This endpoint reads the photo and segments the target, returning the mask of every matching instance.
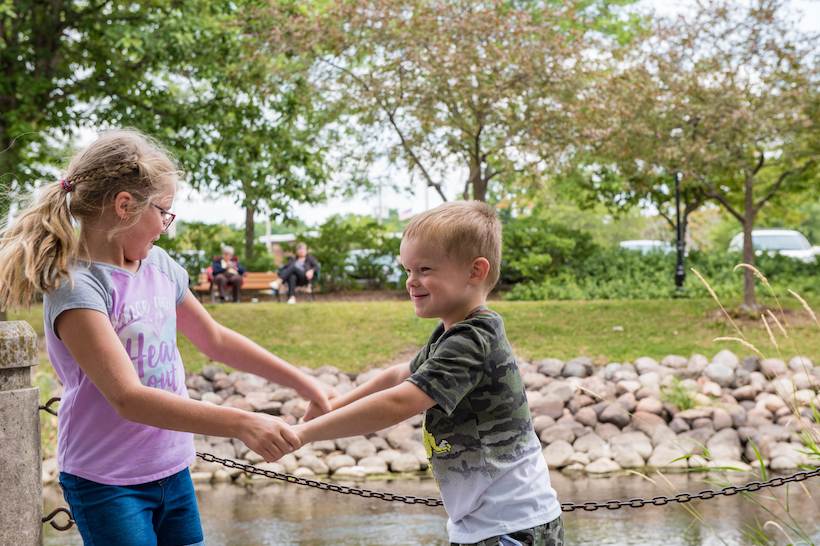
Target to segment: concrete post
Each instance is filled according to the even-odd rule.
[[[0,322],[0,544],[27,546],[42,546],[44,540],[42,471],[40,419],[38,408],[39,402],[39,388],[31,386],[31,367],[37,365],[37,335],[28,323],[19,321]]]

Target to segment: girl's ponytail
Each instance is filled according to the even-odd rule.
[[[64,277],[70,278],[70,269],[76,257],[78,242],[73,222],[85,223],[98,221],[120,192],[128,192],[135,198],[135,207],[129,207],[130,219],[110,229],[108,235],[111,239],[115,233],[128,229],[150,205],[150,200],[163,192],[170,180],[173,184],[182,174],[167,152],[157,143],[138,131],[126,130],[103,133],[100,138],[74,157],[66,169],[64,181],[48,184],[34,204],[20,214],[14,223],[0,232],[0,309],[29,308],[37,291],[49,292],[58,286]]]
[[[77,240],[67,202],[68,194],[62,182],[48,184],[36,201],[18,216],[12,225],[6,227],[0,235],[0,309],[29,309],[37,291],[48,292],[58,284],[63,277],[69,276],[68,269],[75,255]]]

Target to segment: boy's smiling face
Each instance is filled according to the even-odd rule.
[[[485,297],[483,289],[476,280],[473,264],[460,264],[449,258],[443,249],[416,239],[402,240],[400,252],[402,263],[408,275],[406,286],[413,302],[417,316],[424,318],[441,318],[447,328],[464,319],[472,309],[484,303]]]

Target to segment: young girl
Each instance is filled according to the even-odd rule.
[[[29,307],[37,290],[44,291],[45,333],[50,360],[64,386],[59,412],[58,455],[61,485],[85,544],[149,545],[187,545],[204,543],[194,492],[188,469],[195,457],[192,433],[237,438],[269,462],[300,447],[299,439],[280,418],[189,400],[183,366],[177,346],[177,329],[210,358],[292,388],[326,412],[330,393],[317,381],[241,335],[215,322],[188,289],[188,274],[160,248],[152,245],[174,220],[171,210],[179,169],[157,145],[136,131],[106,133],[72,160],[63,179],[44,188],[41,197],[1,234],[0,247],[0,308]],[[75,236],[74,219],[79,223],[79,237]]]

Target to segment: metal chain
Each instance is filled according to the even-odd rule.
[[[58,530],[63,531],[70,529],[75,523],[72,513],[68,507],[58,507],[49,514],[49,515],[42,518],[42,523],[49,523],[54,528]],[[69,518],[65,526],[60,525],[52,519],[58,514],[62,512],[67,514]]]
[[[356,488],[309,479],[259,468],[252,465],[242,463],[229,459],[223,459],[208,453],[197,452],[197,456],[208,462],[215,462],[227,467],[239,469],[248,473],[260,475],[279,480],[343,494],[360,496],[364,498],[373,498],[391,502],[396,501],[408,504],[417,504],[434,507],[444,505],[439,498],[422,498],[406,495],[398,495],[391,493],[376,492],[371,490]]]
[[[39,405],[39,410],[47,412],[57,417],[57,411],[49,407],[56,402],[59,402],[61,399],[61,397],[53,397],[49,399],[45,405]]]
[[[648,499],[637,498],[626,501],[613,500],[602,503],[592,501],[581,504],[561,503],[562,512],[571,512],[577,509],[592,511],[602,508],[613,510],[625,507],[639,508],[647,505],[662,506],[672,502],[684,503],[696,499],[708,500],[718,496],[729,496],[748,491],[757,491],[763,488],[781,486],[787,483],[803,481],[820,475],[820,468],[810,471],[797,473],[788,477],[779,477],[763,482],[750,482],[743,486],[727,486],[720,490],[704,490],[697,494],[681,493],[672,497],[659,496]],[[380,493],[365,489],[360,489],[307,479],[263,469],[228,459],[222,459],[211,454],[197,452],[197,456],[208,462],[217,462],[229,468],[237,468],[250,473],[261,475],[288,482],[346,494],[351,494],[369,498],[375,498],[387,501],[399,501],[409,504],[420,504],[430,506],[442,506],[442,500],[435,498],[421,498],[396,495],[389,493]]]
[[[563,512],[570,512],[580,508],[586,511],[592,511],[602,508],[613,510],[625,507],[639,508],[647,505],[662,506],[672,502],[685,503],[695,499],[711,499],[717,496],[729,496],[748,491],[757,491],[763,488],[781,486],[787,483],[803,481],[809,478],[820,475],[820,468],[812,471],[800,472],[788,477],[777,477],[764,482],[750,482],[743,486],[727,486],[720,490],[704,490],[697,494],[681,493],[671,497],[663,496],[658,496],[651,499],[644,499],[638,498],[627,501],[612,500],[604,503],[588,502],[582,504],[564,503],[560,504]]]
[[[820,476],[820,468],[812,471],[800,472],[787,477],[777,477],[764,482],[750,482],[743,486],[728,486],[718,490],[704,490],[696,494],[680,493],[674,496],[656,496],[651,499],[635,498],[628,501],[612,500],[601,503],[591,501],[581,504],[561,503],[562,512],[571,512],[575,510],[593,511],[603,508],[614,510],[624,507],[639,508],[649,505],[662,506],[670,502],[685,503],[695,499],[707,500],[719,496],[730,496],[747,491],[752,492],[769,487],[778,487],[787,483],[804,481],[809,478]],[[400,495],[338,485],[263,469],[229,459],[222,459],[212,454],[196,452],[196,455],[207,462],[214,462],[229,468],[238,469],[246,473],[259,475],[278,480],[323,490],[392,502],[398,501],[403,503],[436,507],[444,505],[439,498],[423,498],[407,495]],[[57,514],[62,511],[68,514],[70,519],[66,527],[61,527],[51,521],[52,526],[61,530],[69,529],[74,522],[68,509],[62,506],[43,519],[44,523],[50,520]],[[58,415],[50,406],[61,398],[56,397],[49,400],[46,405],[40,405],[39,409]]]

